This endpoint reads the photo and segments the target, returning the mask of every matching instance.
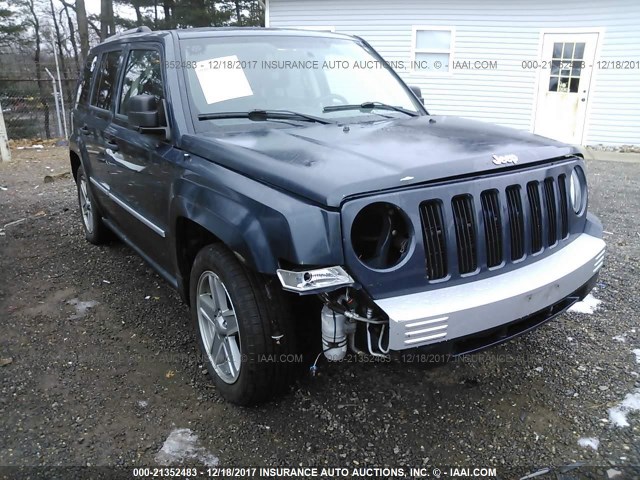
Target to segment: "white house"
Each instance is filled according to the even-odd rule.
[[[534,2],[513,0],[266,0],[266,26],[326,30],[357,35],[368,41],[400,74],[408,84],[420,86],[428,109],[431,113],[457,115],[526,130],[575,144],[640,145],[640,0],[538,0]]]

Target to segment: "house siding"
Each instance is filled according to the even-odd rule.
[[[353,34],[363,37],[388,61],[408,65],[412,58],[412,26],[454,27],[453,61],[497,61],[497,69],[455,69],[449,74],[428,74],[397,70],[408,84],[421,86],[428,109],[433,113],[461,116],[533,132],[538,73],[535,69],[523,69],[522,61],[540,60],[542,32],[552,30],[561,33],[592,29],[600,32],[596,60],[619,60],[640,61],[640,3],[636,0],[612,0],[606,3],[591,0],[539,1],[536,5],[520,0],[490,0],[485,2],[462,0],[448,2],[433,0],[302,0],[268,0],[268,27],[288,27],[333,26],[336,32]],[[584,145],[603,144],[609,145],[640,144],[640,69],[599,69],[594,66],[585,124]]]

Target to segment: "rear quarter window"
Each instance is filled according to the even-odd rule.
[[[85,106],[88,100],[91,89],[91,84],[92,74],[95,68],[97,61],[96,55],[90,55],[87,59],[83,71],[83,75],[79,84],[76,99],[76,106],[81,104]]]
[[[96,87],[93,92],[91,104],[102,109],[109,110],[115,95],[115,88],[117,81],[117,76],[118,68],[121,58],[121,51],[112,51],[103,53],[100,62],[96,78]]]

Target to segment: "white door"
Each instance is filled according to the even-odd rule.
[[[587,106],[596,47],[599,33],[554,34],[543,35],[542,57],[540,61],[541,72],[539,79],[537,101],[534,126],[534,133],[564,142],[575,144],[582,143]]]

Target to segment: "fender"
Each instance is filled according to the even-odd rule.
[[[257,272],[274,275],[279,266],[281,260],[299,265],[338,265],[343,263],[340,217],[339,212],[328,211],[318,206],[308,203],[205,160],[194,159],[190,169],[174,183],[169,217],[171,234],[177,264],[176,226],[181,216],[201,226],[219,239],[229,248],[242,258],[245,264]]]

